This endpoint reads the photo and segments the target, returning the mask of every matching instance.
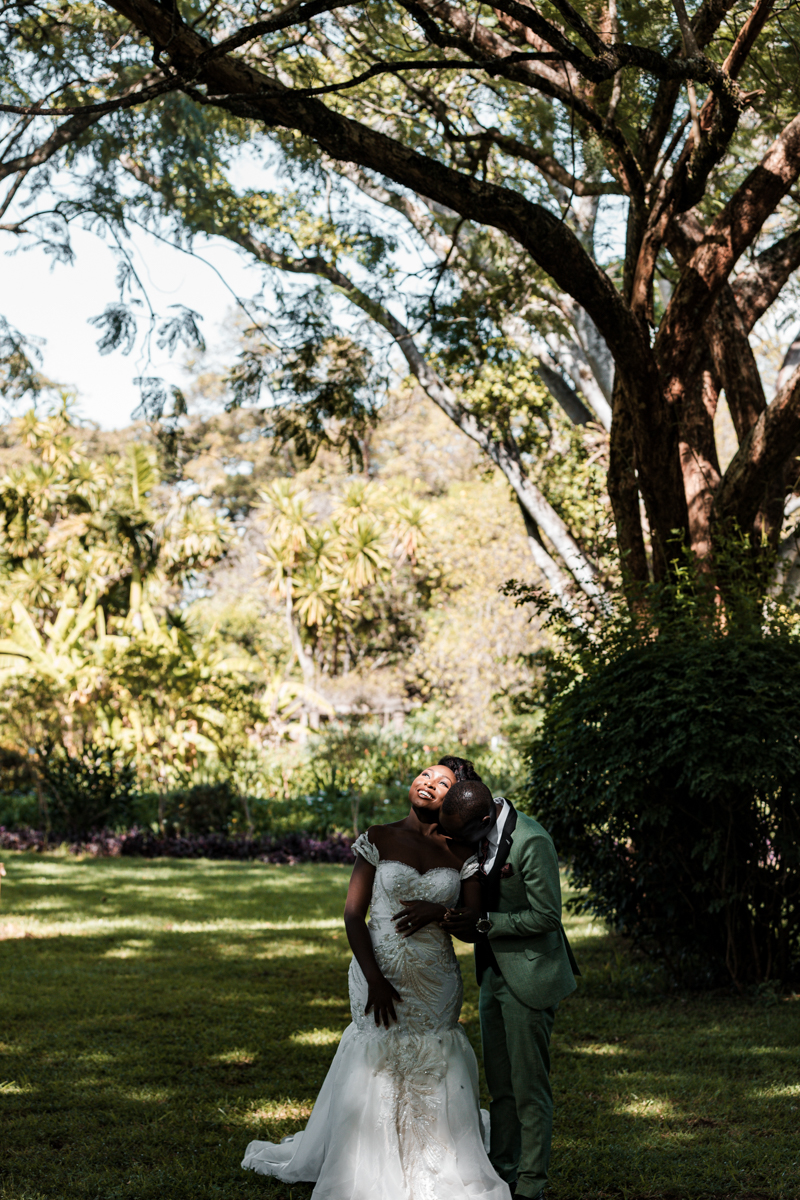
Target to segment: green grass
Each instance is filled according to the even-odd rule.
[[[76,861],[65,858],[7,854],[0,923],[0,1200],[221,1200],[310,1196],[310,1186],[288,1187],[239,1169],[244,1146],[253,1136],[276,1140],[303,1126],[349,1015],[347,996],[348,949],[340,919],[349,870],[345,867],[130,860]],[[557,1108],[550,1199],[763,1196],[778,1200],[800,1196],[800,1000],[765,996],[760,1003],[726,997],[665,996],[610,938],[584,921],[570,922],[571,939],[585,972],[579,991],[560,1008],[553,1041],[553,1080]],[[479,1052],[475,984],[464,954],[466,1030]]]

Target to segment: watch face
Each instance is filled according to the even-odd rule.
[[[481,918],[476,924],[475,929],[481,933],[486,933],[492,928],[492,922],[487,918]]]

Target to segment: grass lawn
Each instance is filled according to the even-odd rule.
[[[350,869],[326,865],[297,867],[194,861],[86,860],[7,853],[0,908],[0,1200],[218,1200],[309,1197],[311,1186],[287,1187],[239,1168],[245,1144],[254,1137],[277,1140],[303,1126],[349,1016],[346,980],[349,952],[340,919]],[[550,1199],[761,1196],[777,1200],[800,1196],[800,998],[758,1003],[726,997],[663,996],[629,960],[616,942],[584,921],[570,921],[568,930],[585,974],[578,991],[559,1010],[553,1041],[556,1127]],[[466,986],[465,1025],[478,1053],[477,995],[468,952],[462,960]]]

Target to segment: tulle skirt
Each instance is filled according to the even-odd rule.
[[[345,1031],[305,1130],[277,1144],[253,1140],[247,1147],[242,1166],[287,1182],[314,1181],[314,1200],[510,1200],[509,1188],[496,1174],[487,1158],[488,1114],[478,1108],[478,1062],[460,1026],[441,1033],[410,1034],[395,1027],[368,1033],[352,1024]]]

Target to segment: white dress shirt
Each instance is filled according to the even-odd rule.
[[[496,858],[505,822],[512,808],[503,796],[499,796],[495,798],[495,804],[502,804],[502,808],[495,822],[484,839],[486,847],[486,855],[482,865],[484,872],[488,875]]]

